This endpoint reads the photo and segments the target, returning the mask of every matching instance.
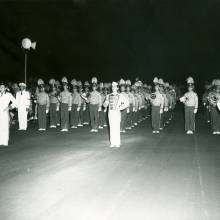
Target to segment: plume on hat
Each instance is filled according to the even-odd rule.
[[[76,86],[77,84],[77,80],[76,79],[72,79],[70,83],[71,83],[72,86]]]
[[[37,82],[37,83],[39,86],[44,84],[44,82],[40,77]]]
[[[131,86],[131,81],[130,80],[126,80],[125,84],[129,86]]]
[[[61,82],[64,83],[68,83],[67,77],[63,76],[65,77],[62,77]]]
[[[125,80],[124,79],[120,79],[119,84],[120,85],[125,85]]]
[[[157,84],[159,80],[158,79],[157,77],[154,77],[153,82],[155,84]]]
[[[54,85],[56,83],[55,78],[54,80],[53,78],[49,80],[49,84],[52,85]]]
[[[160,85],[164,85],[164,82],[162,78],[161,77],[158,81],[158,82]]]
[[[98,79],[96,77],[92,77],[91,82],[93,84],[97,84],[98,83]]]
[[[188,77],[186,81],[187,81],[187,84],[194,84],[194,79],[192,77]]]

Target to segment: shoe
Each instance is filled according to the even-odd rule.
[[[190,131],[187,131],[186,134],[190,134]]]
[[[119,145],[115,145],[116,148],[119,148],[121,146]]]
[[[46,131],[46,129],[44,128],[42,128],[41,131]]]
[[[42,131],[41,127],[40,129],[39,127],[38,131]]]
[[[104,126],[105,127],[107,127],[106,123]]]
[[[219,135],[220,133],[220,132],[215,132]]]
[[[99,129],[103,129],[103,127],[101,126],[99,126]]]
[[[151,132],[154,134],[157,132],[155,131]]]
[[[94,132],[94,129],[91,129],[90,132]]]
[[[157,134],[161,133],[159,132],[161,131],[156,131]]]
[[[97,133],[98,131],[98,129],[94,129],[94,132]]]
[[[71,128],[76,129],[78,127],[74,126],[71,126]]]
[[[60,126],[59,122],[58,124],[57,122],[57,126]]]
[[[78,124],[78,127],[83,127],[83,125],[82,124]]]
[[[55,125],[51,125],[50,128],[56,128],[56,126]]]

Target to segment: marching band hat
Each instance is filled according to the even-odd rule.
[[[19,87],[25,87],[26,89],[26,84],[22,82],[20,84],[19,82]]]

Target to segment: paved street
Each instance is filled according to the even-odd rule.
[[[186,136],[183,130],[183,118],[179,110],[170,125],[159,135],[152,135],[149,120],[145,121],[132,131],[122,136],[122,148],[108,148],[108,130],[101,131],[97,134],[89,133],[89,127],[80,128],[65,134],[51,129],[44,133],[36,132],[36,126],[32,124],[27,132],[20,132],[14,129],[11,132],[10,147],[0,149],[0,220],[7,220],[146,220],[220,220],[220,136],[211,135],[208,127],[204,122],[200,114],[198,118],[198,132],[193,136]]]

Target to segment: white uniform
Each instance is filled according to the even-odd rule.
[[[104,104],[104,106],[109,106],[108,116],[110,129],[110,142],[111,146],[114,146],[119,147],[121,143],[120,136],[120,127],[121,117],[121,113],[120,111],[129,107],[129,102],[125,97],[124,95],[120,94],[112,94],[114,93],[107,95],[106,100]]]
[[[16,97],[18,112],[19,128],[19,130],[26,130],[27,128],[27,116],[28,112],[27,110],[30,106],[30,93],[27,91],[20,91],[16,93]]]
[[[0,94],[0,145],[8,146],[9,136],[9,112],[8,108],[10,104],[13,108],[16,107],[16,101],[14,97],[13,97],[11,93],[2,93],[4,94]]]

